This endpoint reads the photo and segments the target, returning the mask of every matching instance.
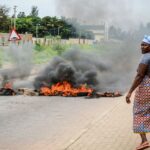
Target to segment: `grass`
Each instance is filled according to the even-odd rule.
[[[68,49],[69,46],[67,45],[62,45],[58,43],[54,44],[50,46],[44,46],[36,45],[34,49],[33,60],[33,61],[35,64],[39,64],[47,62],[53,57],[59,55],[61,55],[64,51]]]
[[[35,64],[40,64],[48,62],[49,60],[55,56],[61,55],[64,52],[70,49],[73,45],[68,44],[64,44],[56,43],[50,46],[44,46],[36,45],[34,49],[34,53],[33,58]],[[91,51],[95,49],[96,48],[92,45],[84,44],[80,44],[82,45],[76,45],[77,48],[83,51]]]
[[[33,58],[33,62],[36,64],[41,64],[47,62],[53,57],[57,55],[57,51],[51,50],[53,49],[46,48],[41,51],[34,51]]]

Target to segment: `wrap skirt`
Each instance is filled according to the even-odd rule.
[[[137,88],[135,93],[133,109],[133,129],[134,133],[145,133],[150,132],[150,77],[146,76],[145,76],[143,80]]]

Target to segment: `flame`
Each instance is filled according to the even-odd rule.
[[[85,85],[81,85],[81,86],[77,88],[73,88],[71,84],[69,82],[65,81],[63,81],[51,86],[51,88],[47,87],[41,87],[40,92],[41,95],[50,96],[54,96],[58,95],[65,96],[77,96],[79,92],[80,93],[84,93],[82,92],[88,93],[89,96],[93,91],[93,89],[85,87],[87,86]]]
[[[5,82],[4,88],[7,89],[12,89],[12,83],[11,82],[7,82],[6,84]]]

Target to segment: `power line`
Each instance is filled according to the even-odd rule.
[[[15,5],[13,9],[14,9],[14,29],[16,29],[16,13],[17,11],[16,10],[17,6]]]

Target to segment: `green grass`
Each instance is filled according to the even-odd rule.
[[[47,46],[35,45],[34,50],[33,59],[33,63],[38,64],[46,63],[47,62],[52,58],[55,56],[60,55],[65,51],[68,49],[69,49],[70,45],[63,44],[57,43],[54,44],[50,46]]]
[[[33,58],[33,62],[36,64],[41,64],[47,62],[53,57],[57,55],[57,52],[51,49],[45,48],[47,49],[45,49],[41,51],[34,51]]]
[[[40,46],[42,47],[38,46],[39,47],[35,46],[35,47],[33,55],[33,63],[36,64],[40,64],[45,63],[51,60],[51,58],[55,57],[53,56],[61,55],[61,53],[63,53],[67,48],[66,46],[58,45],[54,44],[56,45],[48,46]]]

